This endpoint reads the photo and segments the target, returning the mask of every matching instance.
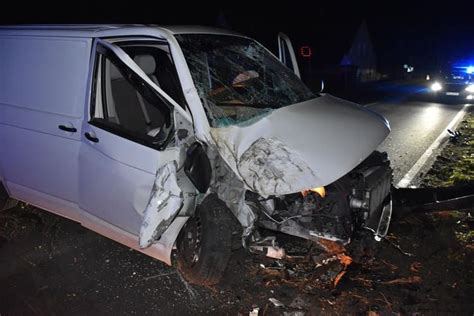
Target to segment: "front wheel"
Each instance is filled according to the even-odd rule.
[[[185,279],[191,283],[201,285],[213,285],[219,282],[223,275],[231,255],[233,216],[224,203],[214,196],[209,196],[202,204],[198,206],[194,216],[189,219],[181,231],[177,241],[177,267]]]

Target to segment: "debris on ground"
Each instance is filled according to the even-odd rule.
[[[409,276],[411,277],[406,277],[398,278],[393,280],[382,282],[382,284],[393,285],[413,284],[418,284],[422,282],[422,281],[421,277],[417,276]]]
[[[249,316],[258,316],[259,314],[259,309],[260,311],[259,307],[255,307],[252,309],[253,310],[249,312]]]
[[[281,302],[278,300],[274,298],[269,298],[269,301],[276,307],[284,307],[285,305]]]

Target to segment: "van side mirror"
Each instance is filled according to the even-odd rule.
[[[201,143],[195,142],[190,147],[187,152],[187,156],[184,165],[184,169],[185,173],[189,178],[199,192],[204,193],[207,191],[210,185],[212,174],[212,169],[210,161]]]

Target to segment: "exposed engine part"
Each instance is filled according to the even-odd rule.
[[[350,199],[350,204],[349,204],[351,208],[357,208],[364,209],[368,209],[369,206],[367,202],[356,198],[352,196]]]
[[[378,242],[387,234],[392,214],[391,192],[392,174],[392,170],[386,153],[375,152],[352,171],[349,175],[351,185],[350,206],[353,212],[355,222],[357,227],[362,227],[374,232],[374,237]]]
[[[317,241],[321,238],[346,244],[350,241],[352,231],[351,216],[348,206],[347,199],[340,197],[345,194],[336,185],[328,187],[324,198],[317,193],[309,191],[306,195],[300,194],[295,194],[273,198],[266,200],[260,200],[254,196],[254,203],[251,204],[259,209],[259,224],[265,228],[285,233],[306,239]],[[274,205],[274,209],[269,209],[267,205]]]
[[[335,242],[341,245],[346,245],[351,241],[354,231],[366,228],[373,232],[375,240],[381,240],[387,233],[392,214],[391,193],[392,170],[386,154],[375,152],[347,175],[325,188],[322,196],[322,190],[307,190],[301,193],[279,196],[272,196],[266,199],[247,191],[246,199],[256,214],[259,214],[258,221],[259,225],[265,228],[314,241],[322,248],[326,248],[323,241]]]

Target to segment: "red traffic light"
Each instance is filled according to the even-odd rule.
[[[312,55],[312,51],[310,46],[302,46],[300,49],[300,55],[305,58],[310,58]]]

